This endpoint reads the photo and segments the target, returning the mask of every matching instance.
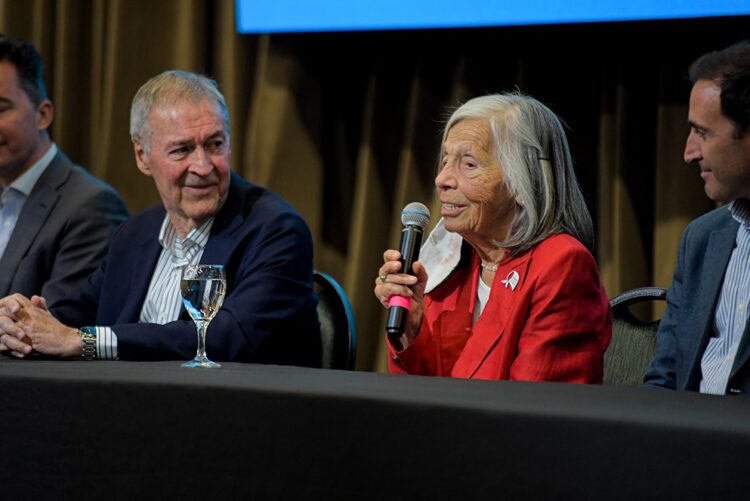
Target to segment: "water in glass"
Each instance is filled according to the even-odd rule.
[[[206,345],[205,341],[206,333],[209,324],[221,307],[226,291],[226,282],[223,265],[189,265],[183,269],[181,281],[181,292],[184,304],[186,309],[196,325],[198,337],[198,349],[194,359],[182,365],[186,367],[194,367],[211,368],[220,367],[220,364],[210,361],[206,354]]]

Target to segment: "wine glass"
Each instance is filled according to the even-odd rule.
[[[223,265],[202,265],[188,265],[183,268],[180,287],[184,305],[196,325],[198,338],[197,352],[194,359],[182,364],[183,367],[193,368],[197,367],[206,368],[217,368],[221,365],[212,361],[206,356],[206,345],[205,341],[208,325],[221,307],[225,296],[226,288],[226,279]]]

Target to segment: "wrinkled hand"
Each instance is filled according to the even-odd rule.
[[[424,292],[428,277],[426,270],[419,261],[414,262],[412,267],[416,276],[401,273],[400,251],[390,249],[385,251],[383,255],[384,263],[378,271],[379,276],[375,280],[374,294],[384,307],[388,307],[389,297],[397,295],[410,298],[410,308],[405,331],[405,335],[408,341],[412,342],[417,336],[422,320],[424,308]]]
[[[25,333],[21,325],[17,323],[15,314],[19,305],[9,296],[0,300],[0,353],[8,353],[14,356],[21,358],[32,352],[31,340]]]
[[[38,307],[46,311],[48,310],[46,299],[43,296],[33,295],[30,300],[33,305]]]
[[[82,349],[82,343],[76,329],[65,326],[54,318],[47,310],[46,302],[43,297],[35,296],[29,299],[19,293],[0,299],[0,351],[9,351],[12,355],[21,358],[29,354],[32,350],[49,355],[63,357],[75,357],[80,356]]]

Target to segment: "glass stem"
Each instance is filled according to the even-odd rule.
[[[206,343],[205,345],[207,323],[203,321],[197,321],[196,324],[197,328],[198,340],[198,344],[196,356],[197,359],[204,360],[206,356]]]

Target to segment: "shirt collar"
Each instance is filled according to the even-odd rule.
[[[743,199],[736,199],[729,205],[729,209],[732,214],[733,218],[737,221],[742,225],[746,227],[750,227],[750,201]]]
[[[158,239],[161,246],[169,251],[172,257],[179,260],[186,259],[190,250],[194,248],[197,250],[205,248],[215,217],[211,217],[198,227],[191,230],[184,240],[180,238],[170,219],[169,214],[166,214],[159,233]]]
[[[11,183],[8,189],[13,189],[24,194],[27,198],[28,197],[39,179],[59,150],[54,142],[44,155],[40,158],[28,169],[20,176]]]

